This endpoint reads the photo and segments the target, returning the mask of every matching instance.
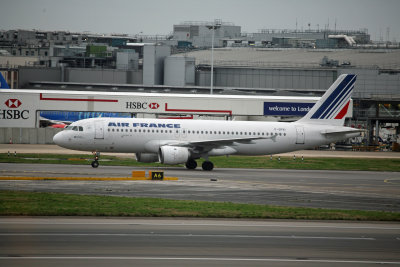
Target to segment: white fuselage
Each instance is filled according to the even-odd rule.
[[[353,137],[359,136],[360,132],[346,132],[347,127],[329,125],[274,122],[225,121],[178,120],[145,119],[127,118],[98,118],[82,120],[69,125],[69,130],[64,130],[56,135],[54,141],[60,146],[71,149],[87,151],[110,152],[141,153],[158,153],[161,146],[173,143],[177,144],[186,142],[215,141],[244,138],[255,138],[246,142],[234,142],[227,147],[220,144],[209,151],[208,155],[226,155],[230,154],[247,155],[266,155],[306,149]],[[344,133],[323,134],[324,131],[332,128],[344,130]]]

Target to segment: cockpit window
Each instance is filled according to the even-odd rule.
[[[83,127],[81,126],[74,126],[68,125],[70,126],[66,126],[65,129],[66,130],[81,131],[83,131]]]

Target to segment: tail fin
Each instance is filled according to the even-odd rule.
[[[356,79],[356,75],[352,74],[341,74],[337,79],[320,99],[305,116],[297,121],[302,123],[317,124],[325,124],[341,126],[344,124],[345,116],[347,112],[350,102],[351,95],[353,90]]]
[[[9,89],[9,87],[3,76],[1,72],[0,73],[0,89]]]

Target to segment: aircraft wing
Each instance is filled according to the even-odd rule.
[[[203,151],[203,152],[212,150],[213,149],[219,148],[227,146],[235,146],[235,143],[245,144],[249,144],[253,143],[254,140],[265,139],[272,139],[275,143],[276,137],[277,136],[273,136],[269,137],[252,137],[238,138],[222,139],[210,140],[192,141],[170,142],[164,145],[166,145],[184,147],[186,147],[194,149],[198,151]]]

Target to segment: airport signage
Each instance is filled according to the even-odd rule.
[[[19,108],[22,104],[22,102],[18,99],[9,99],[4,102],[4,103],[8,109],[0,109],[0,119],[3,120],[12,120],[17,119],[15,120],[21,119],[25,120],[29,119],[29,110],[20,110],[16,108]]]
[[[264,115],[277,116],[304,116],[314,105],[314,103],[304,103],[282,102],[264,102]]]
[[[152,109],[154,110],[159,108],[160,106],[159,104],[155,102],[151,103],[145,102],[126,102],[126,109],[137,110],[143,110]]]
[[[0,127],[7,127],[30,128],[35,127],[35,112],[31,109],[34,102],[34,97],[31,96],[17,97],[11,93],[0,93]]]

